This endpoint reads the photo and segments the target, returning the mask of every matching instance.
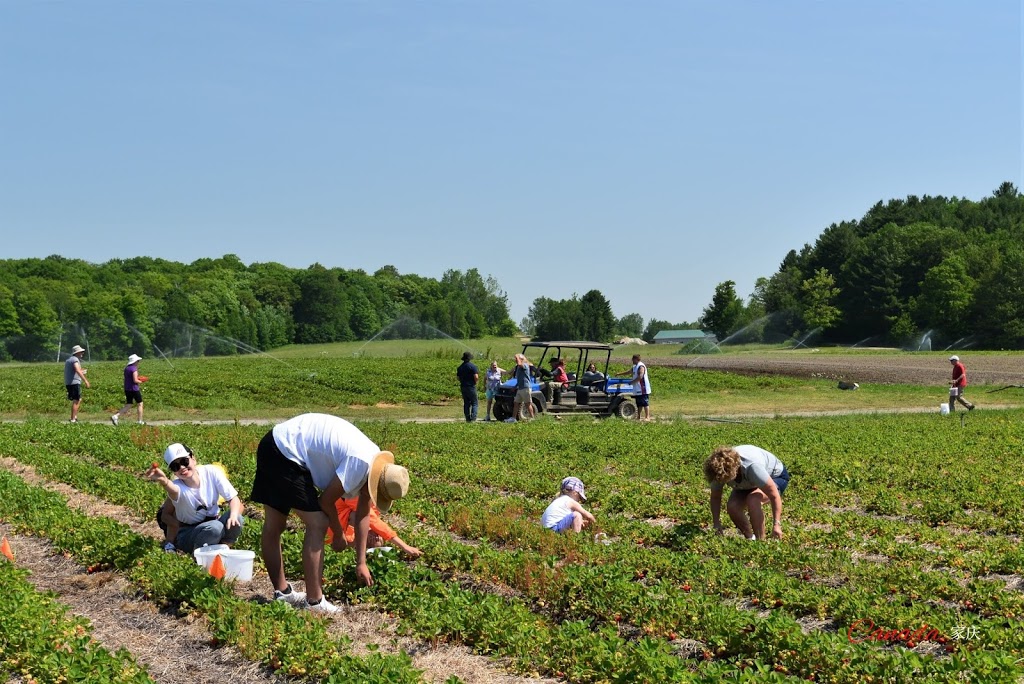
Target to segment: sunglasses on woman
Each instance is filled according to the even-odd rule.
[[[177,472],[182,469],[189,466],[191,456],[187,456],[176,459],[169,464],[169,466],[172,472]]]

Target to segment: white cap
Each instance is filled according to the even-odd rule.
[[[191,455],[187,448],[182,443],[173,443],[164,451],[164,460],[169,465],[177,459],[190,456]]]
[[[949,359],[949,361],[953,362],[954,361],[959,361],[959,357],[956,355],[952,355]]]

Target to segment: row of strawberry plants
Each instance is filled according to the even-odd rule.
[[[622,671],[634,672],[640,677],[637,681],[677,681],[686,676],[687,666],[669,653],[663,642],[657,649],[647,642],[637,644],[599,633],[588,636],[581,644],[582,633],[590,631],[579,624],[547,625],[539,622],[526,606],[509,605],[496,597],[437,582],[417,581],[404,585],[388,581],[391,565],[377,561],[374,568],[379,580],[374,591],[358,590],[351,578],[349,554],[329,554],[325,570],[325,590],[332,595],[355,593],[365,597],[398,595],[397,606],[383,602],[402,617],[407,631],[428,638],[464,642],[482,652],[510,656],[525,670],[542,669],[553,673],[578,672],[601,661],[600,653],[617,654],[608,664]],[[62,456],[37,447],[13,454],[29,463],[45,465],[50,473],[58,474],[64,482],[89,490],[99,467],[85,460]],[[290,569],[297,571],[299,564],[299,540],[290,535],[286,539],[285,557]],[[87,543],[84,548],[92,553],[84,559],[98,565],[113,564],[103,546]],[[524,636],[518,640],[519,648],[512,651],[502,637],[517,622]],[[125,489],[105,488],[116,504],[132,498]],[[533,647],[541,641],[550,642],[553,648],[538,654]],[[593,679],[580,681],[601,681],[610,674],[604,670],[594,672]],[[503,645],[496,650],[488,646],[493,640]],[[127,480],[126,485],[145,486],[142,482]],[[430,597],[445,596],[438,604]],[[67,461],[64,468],[58,467],[62,460]],[[431,610],[423,611],[425,605],[433,606]]]
[[[372,652],[363,658],[350,655],[347,640],[330,638],[322,621],[312,620],[277,601],[261,604],[242,600],[234,596],[229,585],[215,580],[188,558],[164,554],[147,539],[134,534],[123,525],[107,518],[89,516],[69,507],[61,495],[28,485],[13,475],[0,471],[0,517],[20,532],[47,537],[58,550],[68,554],[82,565],[108,567],[124,573],[151,599],[174,604],[183,612],[196,611],[208,620],[212,638],[218,643],[233,644],[246,656],[295,677],[325,682],[420,682],[421,678],[405,655],[393,656]]]
[[[0,593],[4,598],[0,618],[0,674],[26,682],[89,682],[97,684],[144,684],[153,682],[144,669],[137,664],[129,653],[123,650],[112,653],[90,638],[91,627],[86,619],[67,615],[67,608],[56,601],[49,595],[38,592],[27,579],[30,572],[17,568],[14,564],[0,560]]]

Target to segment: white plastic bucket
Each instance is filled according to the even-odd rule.
[[[255,552],[247,550],[234,550],[222,544],[212,545],[208,545],[194,551],[195,562],[208,570],[216,556],[220,554],[225,571],[224,579],[232,579],[242,582],[252,581]]]
[[[950,412],[949,405],[945,403],[941,403],[943,404],[940,404],[940,414],[944,416],[949,414]]]

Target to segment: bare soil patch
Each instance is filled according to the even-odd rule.
[[[946,356],[918,355],[908,352],[894,352],[890,354],[858,353],[820,353],[800,350],[794,351],[737,353],[651,358],[648,365],[724,371],[752,375],[776,375],[889,384],[942,385],[949,381],[951,372]],[[1024,384],[1024,354],[987,354],[973,356],[961,353],[971,385],[991,385]]]

